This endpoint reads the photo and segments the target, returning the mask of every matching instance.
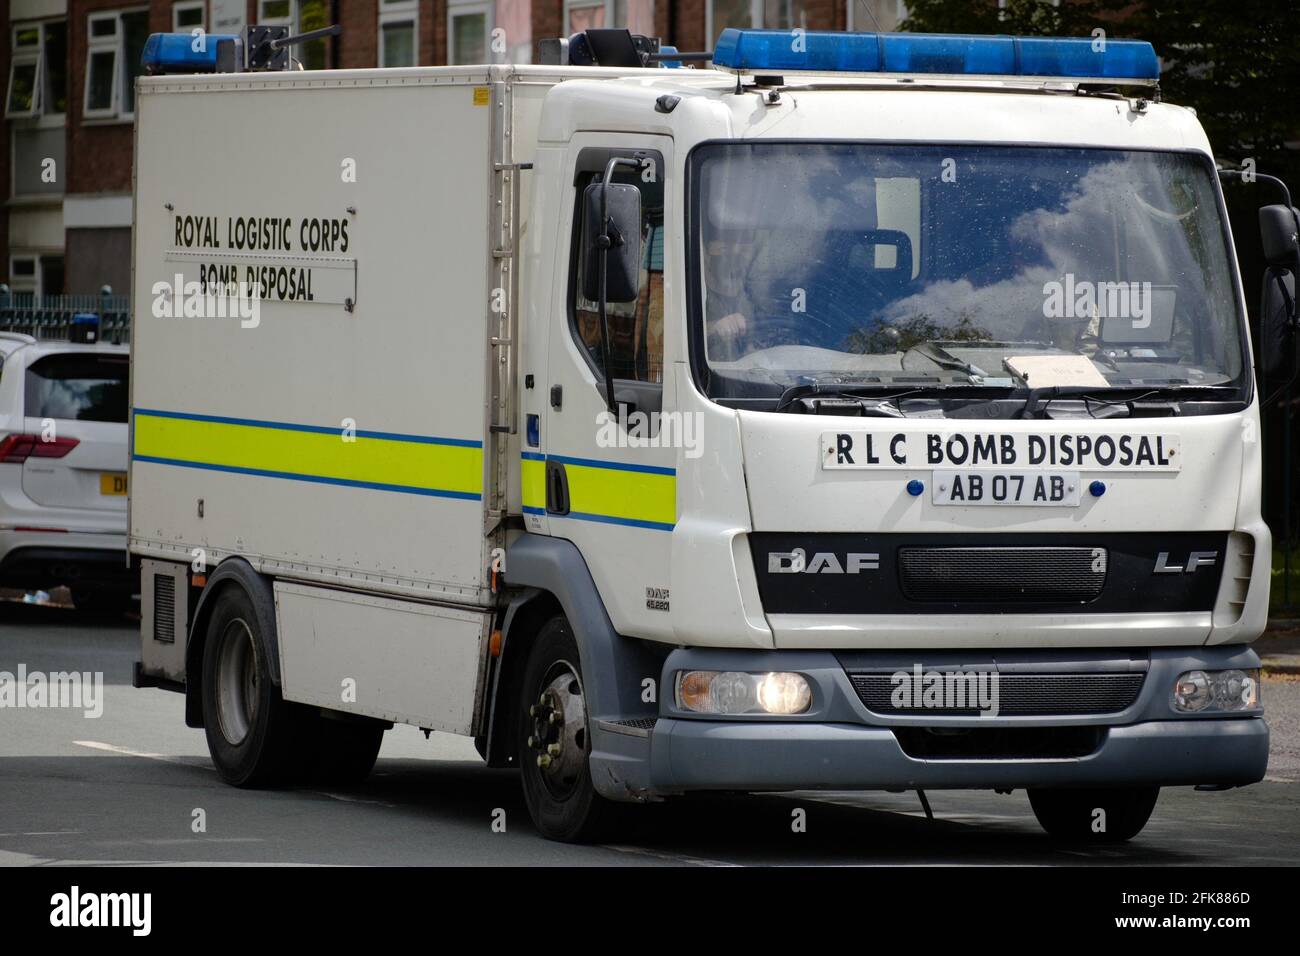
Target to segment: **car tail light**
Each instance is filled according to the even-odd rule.
[[[28,457],[45,458],[62,458],[78,445],[79,440],[74,438],[59,438],[45,439],[42,435],[24,434],[11,434],[0,440],[0,463],[23,463]]]

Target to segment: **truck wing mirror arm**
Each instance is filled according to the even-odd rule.
[[[611,365],[608,302],[611,297],[618,301],[632,301],[637,298],[641,260],[640,191],[635,185],[611,183],[615,168],[639,169],[642,163],[636,158],[612,157],[607,164],[601,181],[588,186],[584,197],[585,235],[590,238],[586,258],[588,264],[584,276],[584,295],[598,303],[600,342],[606,403],[611,413],[616,410],[613,369]]]
[[[1300,274],[1300,211],[1293,206],[1289,189],[1280,178],[1253,171],[1248,178],[1244,170],[1219,169],[1220,179],[1248,182],[1259,180],[1270,183],[1281,193],[1283,203],[1263,206],[1259,209],[1259,223],[1262,249],[1266,266],[1261,290],[1259,359],[1258,372],[1261,383],[1261,406],[1269,405],[1289,390],[1300,371],[1300,338],[1298,327],[1296,276]],[[1268,390],[1272,383],[1279,380],[1280,384]]]

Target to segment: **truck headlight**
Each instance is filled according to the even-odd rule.
[[[683,709],[703,714],[737,715],[755,713],[781,715],[799,714],[809,709],[811,702],[811,688],[806,678],[799,674],[787,672],[750,673],[731,671],[679,671],[676,680],[677,705]]]
[[[1255,709],[1259,704],[1259,679],[1260,673],[1259,669],[1235,670],[1207,671],[1198,670],[1184,673],[1178,677],[1174,689],[1172,702],[1174,710],[1185,713],[1210,712],[1233,712]]]

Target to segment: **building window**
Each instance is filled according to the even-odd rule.
[[[908,17],[909,13],[905,0],[846,0],[846,30],[851,31],[874,32],[896,32],[899,25]]]
[[[173,32],[188,32],[205,29],[205,5],[204,0],[185,0],[185,2],[175,2],[172,9],[173,17]]]
[[[781,29],[808,28],[805,0],[708,0],[706,7],[706,40],[710,50],[723,29],[729,28],[750,29]]]
[[[12,293],[22,296],[44,296],[61,295],[64,291],[63,257],[58,255],[39,256],[35,254],[18,254],[10,257],[9,264],[10,288]]]
[[[489,62],[488,56],[490,36],[493,25],[491,4],[483,2],[458,3],[453,0],[448,4],[448,63],[452,65],[467,64],[481,64]]]
[[[23,293],[38,294],[38,284],[37,259],[33,256],[11,256],[10,261],[10,286],[12,291],[16,293]]]
[[[379,8],[379,66],[384,67],[408,67],[418,65],[418,0],[381,0]]]
[[[16,25],[13,31],[11,65],[7,91],[5,115],[10,118],[25,118],[43,115],[63,115],[67,106],[66,43],[66,23],[61,20]]]
[[[93,14],[88,19],[86,74],[84,97],[84,114],[87,119],[130,119],[134,117],[135,95],[135,80],[142,72],[140,60],[149,31],[149,14],[147,9]]]
[[[565,0],[565,34],[569,35],[590,28],[613,27],[627,27],[632,33],[650,36],[656,35],[654,17],[654,0]]]
[[[331,20],[328,0],[259,0],[257,24],[273,26],[278,25],[288,26],[291,34],[304,33],[330,26]],[[291,47],[290,55],[309,70],[326,69],[328,57],[327,39],[319,39]]]

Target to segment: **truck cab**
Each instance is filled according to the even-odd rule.
[[[589,575],[616,646],[652,644],[657,701],[645,705],[635,679],[592,729],[591,780],[601,794],[627,797],[694,789],[1029,788],[1045,825],[1082,831],[1091,811],[1111,798],[1112,836],[1139,830],[1159,785],[1234,786],[1262,778],[1268,749],[1251,641],[1265,625],[1271,538],[1259,512],[1259,427],[1243,297],[1212,153],[1191,109],[1160,102],[1150,85],[1045,81],[1037,77],[866,75],[875,68],[796,69],[767,33],[722,38],[717,55],[731,70],[560,84],[546,98],[534,168],[536,180],[565,186],[536,192],[528,266],[550,290],[531,304],[522,370],[546,383],[523,391],[526,415],[541,425],[520,453],[526,534],[514,540],[510,567],[531,574],[539,535],[570,541]],[[612,156],[629,159],[609,179],[640,191],[639,221],[616,224],[641,236],[641,275],[627,302],[609,302],[603,341],[597,307],[583,292],[585,258],[594,255],[585,193]],[[826,58],[853,56],[846,38],[824,38]],[[996,684],[996,705],[976,703],[976,682]],[[541,758],[551,738],[531,734]]]

